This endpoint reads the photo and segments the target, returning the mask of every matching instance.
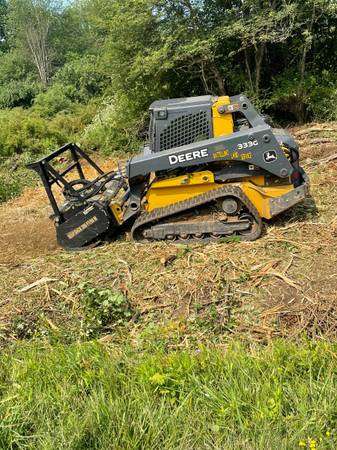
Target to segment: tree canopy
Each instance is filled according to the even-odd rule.
[[[335,0],[194,0],[82,0],[64,3],[60,0],[0,0],[0,109],[23,108],[22,114],[27,117],[31,114],[51,120],[63,116],[74,122],[73,132],[90,145],[112,150],[128,145],[134,145],[142,135],[146,122],[148,105],[155,99],[206,94],[229,95],[245,92],[261,109],[284,123],[337,119],[337,110],[335,100],[337,92],[337,4]]]

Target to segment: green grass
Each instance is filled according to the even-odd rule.
[[[118,348],[101,343],[88,343],[50,346],[42,343],[31,343],[6,351],[0,363],[0,449],[279,449],[310,448],[337,448],[337,438],[335,434],[337,414],[337,370],[336,357],[337,345],[304,343],[297,345],[282,341],[266,347],[245,348],[235,343],[224,349],[214,348],[166,353],[160,349],[153,351],[153,347],[147,349],[138,341]]]

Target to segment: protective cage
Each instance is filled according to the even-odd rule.
[[[111,212],[107,201],[99,198],[95,199],[95,193],[100,193],[104,188],[106,181],[113,178],[113,173],[105,173],[87,154],[74,144],[67,144],[39,161],[27,165],[30,169],[34,170],[40,175],[53,210],[53,216],[56,229],[57,240],[62,247],[68,250],[79,250],[95,244],[106,238],[120,226]],[[65,201],[60,207],[52,189],[55,184],[61,188]],[[85,177],[83,163],[97,171],[97,176],[94,180],[90,180]],[[61,169],[56,168],[68,161],[70,162],[65,168]],[[65,177],[70,174],[73,179],[69,182]]]
[[[212,96],[201,96],[184,99],[163,100],[154,102],[150,107],[151,117],[150,133],[151,151],[157,152],[181,146],[208,139],[213,136],[212,115],[211,116]]]
[[[60,209],[52,188],[55,183],[65,192],[71,195],[76,195],[77,191],[73,187],[72,183],[65,178],[66,175],[76,171],[80,180],[89,181],[84,175],[83,164],[83,160],[96,171],[98,175],[104,175],[104,171],[82,150],[77,145],[72,143],[68,143],[59,149],[53,152],[49,155],[33,163],[27,165],[27,167],[37,172],[42,180],[44,186],[53,210],[55,219],[59,223],[65,222],[66,218],[64,214]],[[61,171],[56,169],[52,163],[56,161],[62,159],[64,156],[66,160],[70,157],[70,163],[66,168]]]

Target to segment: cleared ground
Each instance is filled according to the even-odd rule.
[[[80,253],[66,253],[57,247],[52,223],[47,219],[50,212],[45,195],[41,188],[27,189],[21,197],[0,206],[0,244],[2,249],[0,259],[0,334],[2,344],[22,338],[66,331],[70,341],[81,335],[85,318],[82,301],[92,286],[100,293],[106,290],[123,295],[132,311],[132,318],[128,325],[128,335],[135,336],[151,322],[163,324],[163,333],[171,347],[184,347],[196,340],[210,340],[210,335],[220,342],[236,336],[261,341],[277,336],[295,337],[304,332],[310,336],[337,337],[337,210],[336,206],[337,192],[337,123],[316,124],[292,130],[302,147],[302,163],[311,179],[312,198],[266,225],[266,230],[262,239],[252,243],[239,243],[179,246],[163,243],[146,245],[129,242],[123,238],[103,247]],[[118,339],[115,324],[105,323],[98,336],[107,340]],[[113,160],[104,162],[106,168],[114,164]]]

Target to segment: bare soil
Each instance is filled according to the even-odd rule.
[[[2,250],[0,256],[0,264],[7,264],[14,265],[25,260],[54,252],[58,249],[55,236],[55,231],[52,223],[48,216],[51,211],[46,204],[46,200],[44,192],[40,188],[36,189],[27,189],[22,196],[0,206],[0,245]]]

